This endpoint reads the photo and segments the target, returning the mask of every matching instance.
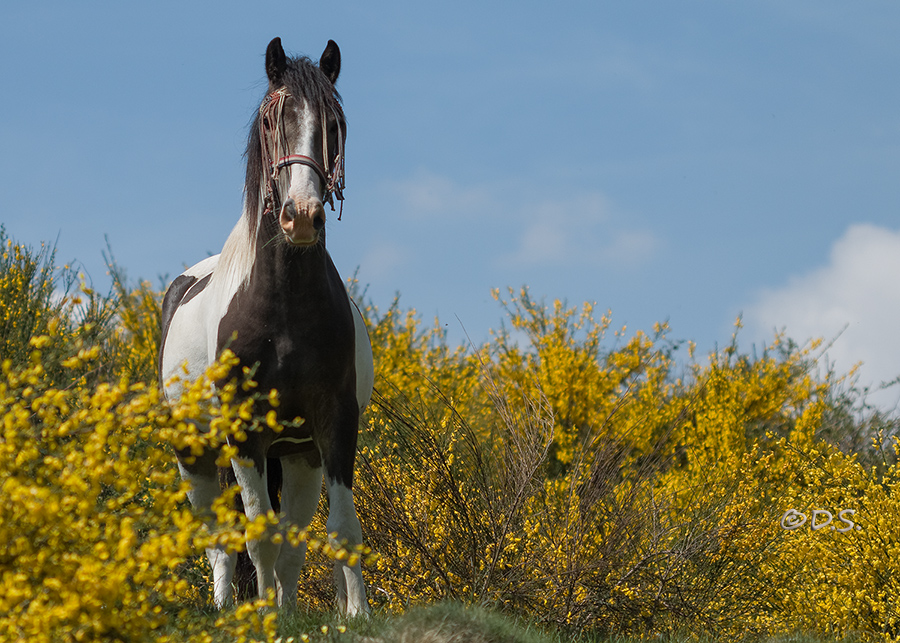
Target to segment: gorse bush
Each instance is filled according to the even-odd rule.
[[[370,303],[364,306],[376,361],[376,395],[361,423],[355,490],[365,541],[376,555],[363,567],[375,611],[402,612],[412,605],[449,599],[496,609],[573,636],[587,633],[651,636],[689,631],[731,639],[797,632],[888,639],[899,638],[900,506],[897,496],[896,418],[864,411],[834,374],[816,375],[816,344],[801,348],[780,335],[757,355],[742,354],[736,337],[701,363],[690,345],[670,340],[665,324],[648,333],[610,332],[612,314],[536,301],[525,290],[494,293],[509,321],[482,346],[451,348],[438,322],[429,328],[396,301],[383,313]],[[0,632],[7,640],[275,640],[275,616],[253,602],[203,621],[190,617],[209,609],[209,574],[201,551],[212,542],[241,549],[244,529],[260,536],[273,533],[277,515],[251,525],[233,510],[227,493],[212,516],[192,516],[168,444],[213,449],[255,427],[251,401],[231,404],[237,381],[222,389],[214,405],[212,384],[233,362],[228,354],[176,404],[162,404],[155,379],[160,293],[144,282],[132,288],[111,260],[114,289],[106,298],[75,282],[70,271],[54,269],[51,251],[31,252],[3,237],[0,411],[4,436],[0,451]],[[301,583],[300,603],[321,611],[333,606],[329,549],[312,550]],[[324,535],[324,516],[318,515],[310,532]],[[211,423],[209,433],[199,433],[193,419]],[[297,530],[282,537],[306,538]]]
[[[896,594],[888,582],[897,558],[877,545],[898,542],[892,526],[900,516],[889,486],[896,471],[886,453],[881,468],[866,467],[822,438],[859,444],[872,435],[870,421],[847,425],[847,397],[833,398],[836,376],[814,377],[816,343],[802,349],[780,336],[753,358],[738,352],[737,336],[703,365],[692,360],[680,378],[674,375],[678,343],[668,340],[662,324],[651,335],[615,333],[615,349],[605,349],[610,314],[596,322],[589,304],[579,309],[535,302],[525,289],[500,299],[512,326],[471,351],[450,350],[438,325],[424,329],[411,311],[402,314],[396,302],[382,316],[371,306],[367,311],[376,349],[377,394],[368,415],[356,484],[367,541],[382,558],[368,574],[383,605],[398,611],[413,603],[450,598],[501,608],[571,632],[600,631],[641,634],[700,630],[728,637],[799,631],[896,635]],[[842,507],[855,509],[859,530],[848,532],[783,530],[781,516],[791,507],[810,515],[813,508],[829,509],[835,516]],[[822,477],[823,452],[848,475]],[[870,524],[865,497],[878,504],[879,521]],[[881,417],[879,426],[893,430],[896,424]],[[841,432],[827,418],[844,418]]]
[[[66,385],[93,374],[88,370],[63,367],[62,362],[68,357],[72,347],[99,346],[102,342],[102,334],[108,326],[114,308],[109,301],[99,296],[91,289],[84,286],[76,293],[72,292],[77,277],[68,265],[59,271],[54,265],[55,251],[43,245],[37,253],[7,238],[4,229],[0,227],[0,332],[0,357],[15,367],[25,367],[29,362],[33,348],[30,342],[33,337],[51,335],[61,340],[43,348],[43,360],[46,364],[43,370],[44,381],[50,384]],[[99,380],[94,372],[93,383]]]
[[[44,244],[37,253],[8,238],[0,225],[0,359],[9,360],[13,368],[29,365],[32,348],[29,341],[36,336],[54,337],[54,341],[42,347],[45,383],[65,387],[77,382],[86,385],[117,381],[123,376],[134,382],[151,383],[155,377],[160,325],[160,294],[146,280],[135,287],[128,286],[125,273],[108,254],[107,262],[112,281],[112,291],[106,296],[85,285],[69,264],[59,269],[55,265],[55,251]],[[87,347],[94,351],[94,358],[77,368],[63,365],[73,349],[81,350]]]
[[[124,378],[118,383],[60,389],[48,385],[40,351],[60,338],[44,335],[32,338],[31,366],[14,370],[9,359],[3,361],[0,385],[0,408],[3,412],[3,442],[0,448],[0,476],[4,501],[0,513],[0,634],[7,640],[49,641],[104,640],[142,640],[199,596],[182,574],[190,558],[211,544],[242,546],[243,534],[232,526],[240,523],[239,516],[222,503],[217,521],[207,524],[192,515],[185,504],[186,487],[179,484],[166,443],[207,449],[239,430],[248,409],[230,406],[227,391],[222,404],[211,405],[211,381],[227,372],[228,364],[211,370],[209,379],[196,384],[181,402],[171,407],[160,402],[158,388],[140,383],[129,385]],[[77,369],[95,360],[98,350],[84,349],[64,361],[64,368]],[[206,417],[220,430],[200,435],[188,419]],[[222,623],[236,632],[246,623]]]

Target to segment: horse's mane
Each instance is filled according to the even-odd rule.
[[[246,161],[243,214],[229,236],[222,251],[216,275],[228,283],[223,284],[225,292],[235,293],[248,279],[255,259],[259,221],[264,209],[264,189],[263,178],[269,170],[263,166],[261,142],[259,132],[259,110],[256,110],[251,121],[247,146],[244,154]],[[288,58],[287,65],[282,77],[283,85],[292,96],[305,99],[308,108],[318,113],[328,113],[332,110],[343,119],[342,99],[332,83],[313,61],[305,57]],[[278,88],[270,86],[266,94]]]

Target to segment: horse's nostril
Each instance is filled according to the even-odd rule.
[[[297,214],[296,206],[294,200],[288,200],[284,205],[282,212],[283,216],[290,221],[296,218]]]
[[[318,215],[314,217],[313,222],[314,229],[318,231],[324,227],[325,223],[325,219],[322,215]]]

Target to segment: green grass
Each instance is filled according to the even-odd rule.
[[[731,639],[725,639],[697,632],[651,636],[644,638],[611,634],[579,636],[558,631],[544,631],[534,624],[517,620],[485,609],[448,602],[413,608],[401,615],[375,612],[371,617],[346,618],[331,612],[312,612],[301,609],[292,614],[279,614],[277,643],[604,643],[634,643],[649,641],[665,643],[730,643]],[[191,612],[186,621],[174,619],[164,633],[176,641],[189,640],[187,632],[201,630],[215,632],[214,624],[220,613],[210,609]],[[797,633],[767,638],[747,638],[747,643],[852,643],[858,639],[854,637],[821,637]],[[213,638],[213,643],[231,642],[224,634]]]
[[[308,612],[300,608],[297,612],[278,614],[278,633],[282,643],[304,643],[392,643],[396,642],[463,643],[560,643],[572,640],[568,637],[543,633],[534,625],[518,624],[511,619],[483,609],[450,603],[443,603],[431,606],[415,608],[400,616],[378,611],[368,618],[363,617],[347,618],[332,612]],[[186,618],[173,617],[169,625],[162,633],[176,640],[189,640],[191,632],[204,631],[215,633],[215,621],[221,615],[216,609],[190,611]],[[213,643],[224,643],[230,640],[224,634],[220,637],[213,636]],[[583,643],[593,643],[596,639],[585,639]]]
[[[543,634],[534,627],[516,623],[508,618],[486,610],[449,603],[444,603],[428,607],[413,609],[399,617],[382,621],[379,631],[372,638],[379,643],[425,641],[436,643],[452,643],[465,641],[475,643],[556,643],[562,639]]]

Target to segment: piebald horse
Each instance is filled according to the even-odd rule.
[[[232,376],[240,376],[240,367],[257,365],[254,377],[260,391],[278,390],[277,418],[286,428],[280,433],[266,427],[235,443],[240,455],[231,462],[246,514],[250,520],[274,508],[267,487],[268,460],[280,459],[282,527],[308,527],[316,509],[324,476],[329,502],[327,531],[352,547],[361,543],[361,530],[354,504],[352,486],[359,417],[373,390],[373,367],[371,347],[363,318],[353,303],[325,247],[325,205],[342,199],[346,123],[335,83],[340,71],[340,50],[331,40],[318,62],[286,56],[278,37],[267,46],[265,65],[269,87],[252,124],[248,144],[243,213],[219,254],[196,264],[175,279],[164,296],[159,370],[167,398],[177,398],[182,387],[170,379],[186,366],[189,380],[199,377],[227,346],[241,361]],[[246,543],[262,598],[273,588],[282,607],[293,608],[307,548],[265,538]],[[190,484],[189,499],[196,511],[207,514],[221,491],[213,451],[197,457],[177,452],[180,473]],[[369,612],[360,565],[337,560],[333,571],[338,605],[349,615]],[[221,607],[232,603],[235,556],[220,548],[206,551],[213,571],[215,603]],[[272,407],[260,399],[254,410],[263,417]],[[305,420],[299,427],[290,422],[298,416]]]

